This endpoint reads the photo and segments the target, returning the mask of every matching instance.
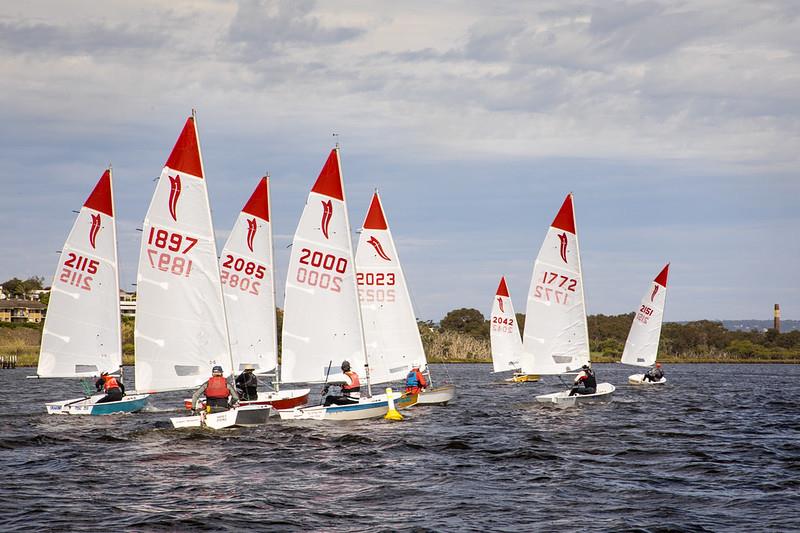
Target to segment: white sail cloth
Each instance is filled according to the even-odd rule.
[[[650,285],[643,297],[637,310],[629,332],[621,359],[621,363],[626,364],[645,367],[652,366],[656,361],[666,298],[666,288],[669,265],[668,263]]]
[[[111,173],[108,169],[103,175],[81,209],[63,247],[52,285],[47,315],[43,330],[37,373],[39,377],[60,377],[97,376],[101,372],[117,371],[121,364],[120,318],[117,249]]]
[[[136,364],[135,373],[137,391],[154,392],[195,388],[209,378],[212,366],[221,365],[228,375],[232,369],[213,226],[194,117],[190,116],[161,174],[144,221],[137,279],[137,311],[135,335]]]
[[[493,367],[493,372],[499,372],[519,369],[521,365],[522,347],[522,340],[513,305],[504,276],[500,282],[493,303],[490,320],[490,338]]]
[[[234,373],[239,373],[248,365],[254,365],[256,374],[274,370],[277,365],[277,339],[274,288],[272,233],[269,208],[269,192],[268,177],[260,180],[256,189],[239,215],[220,256],[220,269],[234,369]]]
[[[339,366],[343,360],[348,360],[353,370],[361,374],[366,361],[363,332],[355,275],[355,269],[350,232],[338,154],[338,149],[333,149],[309,195],[294,237],[287,275],[282,336],[281,381],[286,382],[316,382],[345,380]]]
[[[536,259],[527,301],[526,318],[523,340],[522,372],[529,374],[559,374],[574,370],[589,362],[589,346],[578,240],[574,215],[572,194],[569,194],[549,229]]]
[[[413,307],[399,258],[377,191],[373,197],[362,228],[356,254],[356,267],[367,352],[372,383],[384,383],[405,378],[414,364],[425,365],[426,359]]]

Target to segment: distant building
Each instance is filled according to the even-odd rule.
[[[48,287],[47,288],[29,291],[25,297],[33,300],[40,301],[43,294],[50,294],[51,289],[52,288]]]
[[[30,323],[41,323],[44,319],[46,312],[46,306],[38,301],[14,299],[7,298],[0,300],[0,321],[4,322],[21,323],[27,322]]]
[[[136,311],[136,299],[137,297],[135,292],[129,293],[123,290],[119,290],[120,304],[120,312],[122,316],[135,317]]]

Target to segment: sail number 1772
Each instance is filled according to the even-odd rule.
[[[571,297],[576,290],[578,280],[564,275],[546,271],[542,273],[542,277],[534,288],[534,298],[543,301],[566,305],[570,303]]]

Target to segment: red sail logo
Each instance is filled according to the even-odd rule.
[[[566,253],[567,255],[567,248],[568,240],[565,232],[557,236],[560,238],[560,253],[562,260],[566,263],[568,263]]]
[[[181,193],[181,183],[180,176],[176,175],[175,177],[169,177],[170,183],[170,193],[168,206],[170,214],[177,223],[177,217],[176,213],[177,203]]]
[[[383,259],[387,261],[391,260],[387,255],[384,250],[381,244],[375,236],[371,236],[367,243],[371,245],[375,248],[376,253]]]
[[[322,201],[323,212],[321,222],[321,229],[326,239],[330,238],[329,237],[329,224],[331,220],[333,212],[332,201],[328,200],[329,201]]]
[[[659,285],[657,283],[654,287],[654,288],[651,295],[651,302],[653,301],[659,289]]]
[[[91,225],[89,233],[89,241],[92,248],[95,249],[96,247],[96,238],[101,228],[101,218],[99,214],[91,214]]]
[[[501,313],[504,313],[504,306],[502,298],[499,296],[498,295],[497,299]]]
[[[253,246],[253,241],[257,231],[257,224],[255,218],[247,219],[248,230],[247,237],[247,246],[252,253],[254,251]]]

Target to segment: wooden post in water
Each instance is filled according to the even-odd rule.
[[[778,303],[777,302],[774,306],[774,328],[776,332],[776,333],[780,333],[780,308]]]

